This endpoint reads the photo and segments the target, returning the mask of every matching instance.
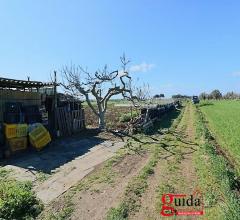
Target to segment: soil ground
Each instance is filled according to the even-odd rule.
[[[111,208],[118,207],[126,197],[126,191],[131,185],[132,181],[138,177],[142,173],[153,157],[155,148],[160,150],[156,165],[153,166],[153,170],[146,178],[146,187],[142,188],[137,202],[138,206],[129,211],[127,218],[131,220],[139,220],[162,219],[160,214],[161,208],[161,196],[166,193],[187,194],[192,194],[196,187],[197,179],[193,161],[193,154],[199,146],[195,142],[194,110],[192,104],[188,103],[177,120],[173,123],[176,115],[172,118],[168,118],[167,122],[160,122],[160,131],[152,135],[147,135],[143,136],[138,139],[134,136],[128,137],[128,141],[132,142],[136,145],[133,150],[126,139],[117,138],[109,133],[86,137],[77,137],[61,140],[54,143],[52,147],[46,149],[42,152],[34,152],[20,158],[13,158],[6,163],[5,167],[13,170],[14,175],[19,179],[24,180],[31,180],[34,184],[34,189],[39,197],[45,204],[45,209],[37,219],[52,219],[97,220],[106,219]],[[178,219],[196,219],[195,217],[185,217]],[[142,150],[142,144],[148,145]],[[122,154],[119,149],[123,149]]]
[[[123,195],[125,189],[129,181],[139,173],[139,172],[147,162],[148,158],[148,155],[129,155],[123,159],[119,164],[115,165],[114,170],[118,173],[118,177],[115,181],[115,184],[101,184],[94,186],[94,189],[80,192],[77,196],[75,196],[73,201],[76,205],[75,210],[70,218],[75,220],[82,219],[93,219],[91,220],[103,219],[107,212],[110,207],[116,205],[120,202]]]
[[[129,213],[128,219],[161,219],[160,211],[161,205],[159,202],[161,193],[181,193],[191,194],[195,190],[197,179],[192,157],[198,146],[196,145],[195,140],[194,113],[192,104],[188,104],[183,111],[181,119],[174,129],[164,134],[159,134],[154,136],[154,140],[164,145],[158,162],[154,169],[154,173],[147,178],[147,189],[139,199],[140,207]],[[125,191],[132,179],[139,175],[144,166],[148,163],[150,154],[146,152],[139,154],[127,154],[119,161],[112,166],[112,172],[115,174],[112,182],[104,181],[94,181],[84,189],[74,190],[72,194],[68,191],[53,201],[45,210],[39,219],[78,219],[87,220],[91,219],[96,220],[105,219],[108,211],[113,207],[117,207],[123,199]],[[101,166],[85,178],[88,178],[97,174]],[[70,204],[67,208],[72,210],[66,213],[66,203]],[[64,211],[63,218],[59,218],[59,213]],[[195,217],[183,218],[178,219],[196,219]]]

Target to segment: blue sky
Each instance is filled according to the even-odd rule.
[[[116,1],[110,0],[60,1],[48,0],[36,1],[0,0],[0,72],[3,77],[26,79],[28,75],[33,80],[48,81],[50,73],[55,69],[59,71],[64,64],[74,63],[86,66],[93,71],[97,68],[107,64],[114,70],[119,67],[119,56],[124,52],[130,57],[134,79],[139,78],[141,82],[149,83],[153,94],[158,93],[164,93],[168,96],[177,93],[192,95],[204,91],[208,92],[216,88],[224,92],[233,90],[240,93],[240,1],[224,0],[133,0],[126,0]]]

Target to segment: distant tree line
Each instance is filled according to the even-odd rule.
[[[240,94],[233,92],[227,92],[227,93],[223,95],[219,90],[216,89],[214,90],[209,94],[205,92],[204,92],[199,95],[199,99],[204,100],[214,99],[218,100],[221,99],[240,99]]]
[[[157,94],[152,97],[156,99],[164,98],[165,97],[164,94]]]
[[[178,94],[174,95],[172,95],[172,98],[175,99],[187,99],[192,97],[190,96]]]

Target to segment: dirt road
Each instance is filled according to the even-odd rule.
[[[133,220],[141,219],[145,220],[152,219],[161,219],[160,213],[161,207],[161,195],[165,193],[171,193],[190,194],[195,190],[197,179],[193,161],[193,154],[198,146],[194,143],[195,139],[194,114],[192,105],[188,104],[185,109],[183,113],[180,121],[172,131],[170,135],[166,135],[164,144],[173,150],[174,154],[166,158],[163,154],[154,170],[154,174],[149,178],[148,183],[148,187],[147,191],[143,195],[141,201],[141,206],[138,212],[134,212],[130,215],[129,219],[135,219]],[[194,219],[196,218],[190,217],[186,217],[183,219]]]

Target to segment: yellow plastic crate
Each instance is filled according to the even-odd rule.
[[[8,146],[9,146],[12,152],[18,151],[21,150],[25,150],[27,147],[27,137],[19,137],[15,138],[7,139]]]
[[[28,125],[26,124],[18,124],[17,126],[16,133],[17,138],[18,137],[22,137],[27,136],[28,130]]]
[[[30,140],[35,141],[39,140],[37,139],[41,139],[41,138],[44,134],[48,132],[46,128],[42,125],[40,125],[42,124],[38,125],[38,127],[34,128],[29,134]]]
[[[7,139],[11,138],[15,138],[17,135],[17,131],[16,133],[17,128],[17,124],[4,124],[5,128],[5,134],[6,138],[9,138]]]
[[[34,140],[30,137],[30,141],[31,145],[37,149],[37,150],[41,150],[44,147],[50,142],[51,142],[51,138],[49,132],[47,132],[49,131],[45,132],[38,136],[38,138]]]

